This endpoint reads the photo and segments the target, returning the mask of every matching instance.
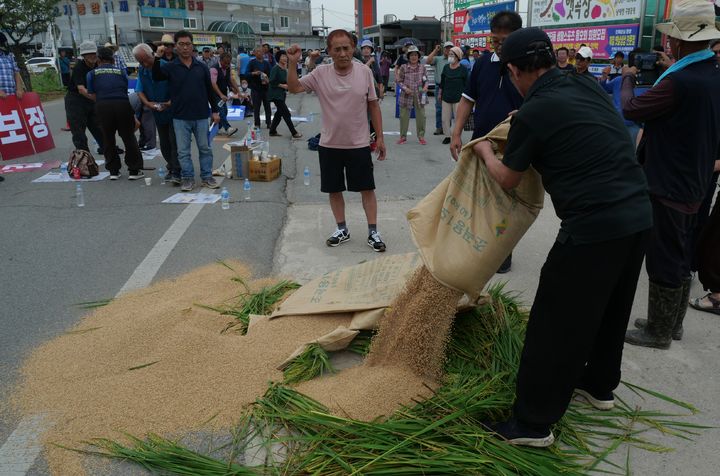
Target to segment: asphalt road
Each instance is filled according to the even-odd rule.
[[[348,195],[348,222],[354,240],[330,251],[323,240],[335,227],[324,195],[320,193],[317,154],[307,150],[305,141],[291,141],[284,125],[279,128],[284,137],[271,140],[271,152],[283,156],[283,175],[272,183],[254,183],[251,202],[240,201],[242,182],[226,180],[233,202],[229,211],[222,211],[219,204],[203,206],[190,221],[185,206],[159,203],[178,190],[155,182],[151,187],[125,180],[85,184],[86,207],[76,208],[73,184],[31,184],[31,180],[46,172],[8,174],[0,187],[0,286],[3,296],[0,318],[0,451],[20,420],[3,406],[25,356],[40,343],[69,329],[84,313],[77,303],[109,298],[137,278],[156,280],[175,276],[219,259],[237,258],[253,266],[257,275],[277,273],[305,280],[335,267],[352,264],[375,257],[364,242],[365,223],[358,195]],[[626,379],[695,404],[703,412],[691,421],[720,427],[720,414],[717,354],[719,349],[717,319],[690,309],[686,322],[686,337],[668,352],[627,347],[623,371]],[[413,132],[407,145],[395,146],[397,136],[387,135],[388,161],[375,164],[379,211],[379,226],[391,253],[411,251],[414,247],[403,215],[449,173],[453,165],[440,137],[432,136],[433,120],[428,118],[428,146],[420,146]],[[659,455],[632,449],[632,466],[637,474],[713,475],[720,461],[716,448],[717,432],[709,431],[692,443],[662,436],[658,439],[678,452]],[[558,230],[558,222],[547,199],[546,208],[514,252],[513,272],[501,277],[511,289],[522,291],[525,302],[532,302],[541,266]],[[57,149],[16,162],[67,159],[71,149],[70,134],[59,130],[65,123],[62,101],[44,104]],[[288,102],[296,115],[320,111],[315,95],[293,95]],[[399,131],[399,121],[394,118],[394,99],[391,95],[382,106],[386,131]],[[647,280],[643,272],[638,290],[633,318],[646,313]],[[93,474],[123,475],[143,473],[123,465],[107,467]],[[153,276],[145,258],[159,251],[170,251]],[[227,158],[220,139],[213,144],[216,168]],[[318,122],[299,125],[306,138],[320,131]],[[47,474],[47,466],[40,456],[28,474]],[[302,171],[306,165],[312,170],[311,186],[303,186]],[[145,163],[157,167],[163,160],[159,158]],[[621,397],[632,400],[633,395],[625,389]],[[696,282],[692,295],[702,292]],[[0,476],[5,474],[0,459]]]

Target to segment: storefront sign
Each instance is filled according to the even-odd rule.
[[[39,97],[36,93],[25,93],[21,102],[14,94],[0,100],[0,157],[4,160],[9,160],[30,155],[52,149],[55,147]]]
[[[187,11],[184,9],[160,8],[152,7],[146,7],[144,6],[140,8],[141,16],[146,17],[166,18],[177,19],[182,19],[187,18]]]
[[[642,0],[529,0],[532,7],[531,25],[535,27],[553,27],[576,24],[586,24],[615,21],[619,23],[630,20],[638,20],[641,15]]]
[[[204,34],[193,34],[193,43],[196,45],[214,45],[218,43],[222,43],[222,37],[220,36]]]
[[[585,44],[593,50],[593,59],[611,59],[616,52],[621,51],[626,55],[637,47],[639,34],[639,25],[626,25],[570,28],[560,29],[545,29],[552,42],[555,49],[562,47],[578,49],[581,44]]]
[[[482,34],[464,34],[456,35],[452,37],[453,43],[457,46],[461,46],[468,45],[471,49],[488,50],[492,50],[492,46],[490,40],[490,36],[487,32]]]
[[[497,0],[454,0],[454,6],[455,10],[464,9],[477,5],[493,2]]]
[[[486,32],[490,30],[490,23],[493,17],[498,13],[502,11],[515,11],[516,2],[512,1],[486,6],[478,7],[466,10],[462,10],[454,12],[454,31],[457,33],[475,33]]]

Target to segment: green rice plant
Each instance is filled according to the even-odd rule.
[[[310,380],[325,373],[334,373],[335,371],[330,362],[328,353],[318,343],[311,343],[306,346],[303,352],[292,360],[283,370],[284,378],[284,383],[289,384],[298,383],[304,381]]]
[[[113,298],[104,299],[93,301],[88,301],[77,303],[76,306],[82,309],[93,309],[106,306],[112,302]]]
[[[235,463],[220,460],[189,449],[176,442],[151,433],[146,439],[142,440],[132,436],[127,436],[132,444],[126,445],[107,439],[97,439],[88,442],[99,450],[97,451],[81,451],[85,453],[132,461],[150,471],[183,475],[228,476],[232,475],[241,476],[256,476],[261,473],[251,468],[245,467]]]
[[[647,401],[653,400],[676,406],[683,414],[679,415],[631,406],[618,396],[614,410],[600,411],[580,401],[573,402],[563,418],[553,429],[558,443],[546,449],[513,446],[493,435],[487,428],[487,422],[503,420],[510,415],[515,393],[515,383],[528,315],[518,301],[518,296],[504,291],[502,283],[489,288],[490,299],[486,304],[456,317],[448,350],[445,381],[428,398],[400,408],[388,417],[366,422],[333,415],[322,404],[284,385],[274,384],[244,412],[234,431],[237,452],[245,451],[250,440],[268,449],[279,446],[286,449],[285,460],[268,463],[262,470],[265,474],[372,475],[513,475],[517,474],[544,476],[585,474],[592,472],[630,474],[629,452],[622,462],[609,458],[624,446],[662,453],[670,449],[649,440],[649,435],[654,431],[688,440],[707,427],[683,421],[684,414],[697,412],[693,406],[656,392],[623,382],[626,387]],[[106,456],[129,459],[144,465],[148,456],[134,451],[152,446],[154,458],[163,461],[162,469],[179,474],[189,474],[185,464],[199,475],[219,474],[201,467],[202,455],[186,463],[187,454],[172,446],[166,448],[152,439],[146,441],[134,440],[130,446],[104,444],[100,452]],[[320,374],[329,363],[325,350],[310,346],[286,371],[285,382]]]
[[[235,318],[222,332],[234,329],[238,330],[240,334],[246,335],[249,324],[250,314],[263,315],[270,313],[274,307],[287,293],[301,287],[298,283],[286,280],[282,280],[273,285],[264,287],[256,293],[251,293],[248,287],[242,278],[234,276],[233,280],[242,284],[245,291],[237,297],[237,302],[231,304],[218,306],[212,306],[201,304],[195,304],[199,307],[217,312],[222,315],[231,316]],[[226,263],[220,263],[231,269]]]
[[[346,350],[362,356],[366,356],[369,352],[372,338],[375,332],[369,331],[361,331],[352,341]]]

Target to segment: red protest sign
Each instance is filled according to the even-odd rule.
[[[26,93],[20,102],[14,94],[0,100],[0,159],[9,160],[27,156],[53,149],[55,147],[39,97],[36,93]]]
[[[4,98],[0,99],[0,157],[4,160],[9,160],[34,154],[34,150],[31,138],[27,130],[21,110],[20,104],[15,95],[9,95]]]
[[[40,153],[55,148],[54,142],[47,123],[46,117],[42,108],[41,102],[37,93],[29,92],[31,93],[25,93],[20,103],[24,116],[25,123],[34,145],[35,153]]]

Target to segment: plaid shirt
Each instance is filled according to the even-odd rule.
[[[114,60],[114,65],[122,71],[127,72],[127,66],[123,58],[117,53],[113,54]]]
[[[413,99],[418,93],[419,89],[423,88],[427,81],[426,72],[424,65],[420,63],[413,65],[406,63],[401,66],[398,75],[398,85],[402,85],[402,91],[399,100],[399,106],[407,108],[413,107]]]
[[[16,88],[15,73],[20,72],[15,60],[13,53],[7,54],[0,50],[0,89],[6,94],[16,94]]]

